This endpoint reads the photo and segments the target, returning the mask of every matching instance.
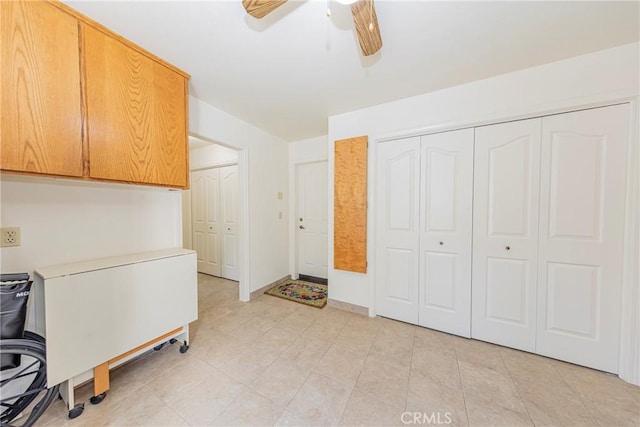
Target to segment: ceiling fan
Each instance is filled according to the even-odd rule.
[[[337,0],[338,2],[351,5],[351,9],[356,31],[361,50],[364,56],[370,56],[377,52],[382,46],[382,41],[373,0]],[[255,18],[260,19],[285,3],[288,0],[242,0],[243,6],[248,14]]]

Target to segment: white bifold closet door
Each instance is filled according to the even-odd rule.
[[[472,337],[531,352],[535,351],[536,327],[536,305],[538,218],[540,163],[541,119],[532,119],[475,128],[473,251]]]
[[[411,323],[418,324],[419,225],[420,217],[419,213],[420,205],[419,199],[420,183],[420,137],[415,137],[381,143],[377,147],[377,170],[376,183],[377,187],[376,272],[376,307],[379,315]]]
[[[377,168],[376,285],[377,311],[379,315],[467,337],[470,336],[471,262],[472,195],[473,161],[473,129],[456,131],[386,142],[377,145]]]
[[[239,191],[238,168],[237,164],[220,168],[220,190],[222,230],[221,271],[221,276],[228,279],[237,281],[239,278],[238,254],[239,250],[238,238],[239,226],[238,222],[239,216]]]
[[[473,156],[474,134],[473,128],[424,136],[421,139],[420,228],[419,291],[419,325],[470,338],[471,306],[471,256],[473,168]]]
[[[629,117],[629,104],[613,106],[551,116],[543,118],[542,137],[538,266],[537,353],[614,373],[618,372],[621,294]]]
[[[193,247],[197,253],[197,267],[199,272],[234,280],[238,280],[239,273],[238,260],[238,196],[239,192],[238,177],[238,165],[234,165],[191,172],[191,186],[193,241]]]
[[[197,268],[199,272],[217,276],[221,276],[221,233],[220,202],[220,178],[218,169],[208,169],[191,173],[191,186],[193,241],[193,248],[197,253]]]

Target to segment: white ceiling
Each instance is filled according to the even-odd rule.
[[[247,16],[240,1],[64,1],[73,7],[191,74],[190,94],[288,141],[303,139],[326,134],[328,116],[447,87],[640,40],[639,1],[565,2],[540,1],[478,2],[376,0],[376,8],[384,44],[382,50],[372,57],[364,58],[359,51],[349,8],[330,0],[331,18],[326,17],[327,0],[290,1],[260,21]]]

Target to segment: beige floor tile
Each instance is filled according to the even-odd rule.
[[[381,326],[381,317],[371,317],[363,315],[358,315],[353,317],[348,321],[347,325],[350,329],[354,329],[366,334],[377,334],[377,333]]]
[[[121,399],[117,401],[108,401],[107,399],[98,405],[94,406],[90,412],[85,405],[85,412],[77,419],[82,425],[101,426],[186,426],[189,424],[164,402],[153,394],[151,389],[145,386],[135,391],[135,399]]]
[[[250,321],[246,322],[239,326],[227,332],[230,335],[245,341],[253,342],[259,339],[278,324],[273,320],[259,316],[249,317]]]
[[[274,425],[284,411],[283,407],[245,386],[243,389],[223,412],[215,419],[211,425],[216,426],[269,426]]]
[[[362,328],[357,326],[357,324],[349,323],[342,331],[336,340],[336,344],[350,348],[359,353],[363,353],[366,355],[370,349],[376,336],[377,330],[372,328]]]
[[[504,363],[510,376],[527,380],[533,380],[550,385],[554,384],[565,385],[565,382],[556,369],[556,364],[547,358],[525,352],[507,348],[500,348],[500,353]]]
[[[293,413],[311,425],[336,425],[341,418],[352,389],[336,381],[316,373],[312,373],[304,384],[289,404],[286,409]]]
[[[516,427],[519,426],[534,426],[533,422],[527,412],[516,411],[506,408],[505,405],[500,405],[496,399],[489,398],[489,399],[471,395],[465,397],[466,408],[470,426]]]
[[[279,358],[264,371],[251,385],[253,389],[277,403],[283,406],[286,406],[309,376],[310,371],[304,367],[300,366],[285,359]]]
[[[455,352],[455,343],[452,335],[422,327],[415,330],[414,341],[414,347],[419,349],[434,350],[443,350],[449,352]]]
[[[325,354],[315,367],[314,370],[319,373],[344,384],[350,387],[354,386],[360,374],[366,358],[366,352],[361,351],[357,352],[351,349],[335,343]]]
[[[312,307],[301,307],[301,308],[293,312],[279,321],[276,326],[281,330],[285,331],[291,335],[296,337],[298,336],[312,325],[320,316],[319,310]]]
[[[526,413],[526,409],[512,379],[506,374],[501,373],[488,368],[460,361],[459,366],[463,390],[465,396],[472,396],[477,400],[483,399],[497,404],[507,409],[522,413]]]
[[[347,426],[403,426],[402,417],[403,410],[390,405],[386,402],[372,397],[354,389],[346,406],[340,425]]]
[[[263,295],[264,304],[262,313],[260,315],[263,317],[268,318],[276,322],[279,322],[299,309],[300,304],[275,297]]]
[[[184,363],[147,385],[152,392],[171,407],[191,425],[207,425],[233,400],[242,389],[243,384],[203,362],[195,361],[188,363]]]
[[[214,367],[220,367],[230,359],[234,358],[242,354],[248,350],[250,346],[244,341],[239,338],[231,336],[220,331],[212,335],[209,341],[199,344],[195,341],[192,348],[190,348],[189,353],[193,352],[192,355],[197,357]]]
[[[289,331],[278,328],[272,328],[261,336],[260,338],[251,343],[251,345],[266,354],[274,354],[278,356],[284,352],[292,343],[297,337],[296,335],[292,335]]]
[[[460,377],[455,351],[448,350],[434,349],[414,348],[412,355],[411,370],[412,374],[416,373],[428,378],[435,383],[446,385],[449,387],[461,388]]]
[[[378,335],[381,336],[394,337],[413,340],[415,332],[420,327],[406,323],[386,318],[380,318],[379,322],[380,326],[378,330]]]
[[[308,329],[305,330],[305,335],[332,342],[335,341],[342,331],[346,326],[345,320],[335,319],[328,316],[323,316],[311,324]]]
[[[563,387],[556,385],[550,386],[518,379],[514,379],[515,384],[528,412],[536,426],[594,426],[598,424],[592,417],[587,409],[567,385]]]
[[[280,357],[292,363],[295,363],[300,366],[304,367],[309,370],[313,369],[318,362],[324,355],[331,345],[332,344],[328,341],[309,336],[305,332],[305,336],[299,337],[284,351]]]
[[[442,425],[463,426],[468,425],[466,409],[460,390],[447,387],[442,385],[438,385],[430,382],[427,382],[418,386],[414,384],[412,390],[408,393],[405,411],[411,415],[404,415],[404,418],[412,420],[417,417],[418,422],[412,422],[412,424],[437,424],[439,420]],[[412,391],[416,389],[420,390],[420,392]]]
[[[381,328],[373,342],[372,346],[369,352],[369,358],[392,365],[401,370],[407,369],[411,366],[411,362],[413,347],[413,335],[410,336],[401,334],[395,336],[386,332]]]
[[[324,425],[328,425],[332,424],[328,420],[324,420],[324,422],[315,423],[307,421],[301,418],[289,411],[285,410],[281,416],[274,425],[278,427],[295,426],[303,426]]]
[[[226,425],[400,425],[402,413],[410,425],[447,424],[447,413],[453,425],[508,426],[528,425],[615,426],[640,426],[640,388],[624,382],[615,376],[562,362],[383,318],[371,318],[330,307],[321,310],[273,297],[263,296],[248,303],[238,302],[238,283],[199,273],[199,319],[190,326],[190,351],[180,354],[177,345],[168,346],[157,352],[151,352],[111,372],[111,390],[99,406],[87,402],[92,393],[92,383],[76,390],[76,401],[86,401],[84,413],[77,419],[69,420],[64,402],[55,401],[36,425],[74,427],[160,425],[206,425],[211,422]]]
[[[409,377],[409,368],[400,369],[395,366],[377,361],[368,357],[366,360],[360,375],[354,389],[384,401],[393,406],[401,409],[406,406]]]
[[[272,351],[265,351],[257,347],[247,345],[237,354],[226,359],[215,366],[228,375],[244,384],[249,385],[265,371],[267,367],[277,359],[279,353]]]
[[[573,391],[587,408],[593,417],[602,425],[631,426],[640,426],[640,402],[629,385],[614,375],[566,363],[557,363],[556,366],[562,377]]]
[[[496,345],[487,343],[480,341],[460,338],[454,340],[458,360],[479,366],[491,369],[504,374],[508,374],[507,370],[500,353],[500,347]]]

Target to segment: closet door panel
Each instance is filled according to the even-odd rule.
[[[543,119],[541,175],[537,351],[541,354],[613,373],[618,371],[621,276],[622,270],[629,109],[627,104],[551,116]]]
[[[536,263],[537,249],[541,119],[533,119],[475,128],[473,251],[473,284],[471,337],[532,352],[535,348],[535,331],[537,267]]]
[[[419,325],[467,337],[470,336],[472,201],[473,179],[473,128],[425,136],[421,138],[420,225],[420,288]]]
[[[420,138],[416,137],[382,143],[377,145],[377,171],[376,182],[378,186],[376,208],[377,217],[376,222],[377,246],[376,253],[376,307],[379,315],[411,323],[418,323],[418,292],[419,196],[420,152]]]

